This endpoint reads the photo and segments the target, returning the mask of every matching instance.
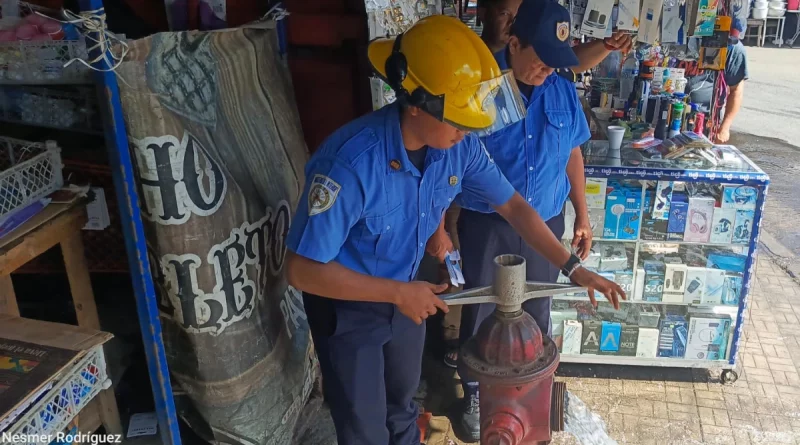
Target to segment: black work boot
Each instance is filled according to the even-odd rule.
[[[480,441],[480,420],[479,397],[478,383],[470,383],[465,386],[464,408],[461,417],[461,426],[464,432],[471,441],[476,442]]]

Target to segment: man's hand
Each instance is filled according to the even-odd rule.
[[[604,39],[604,45],[609,51],[613,51],[617,50],[626,53],[632,48],[632,38],[631,34],[620,31],[617,31],[612,34],[612,36]]]
[[[441,284],[437,285],[422,281],[415,281],[408,283],[404,283],[398,287],[394,300],[395,305],[399,308],[402,313],[419,325],[431,315],[436,314],[437,308],[446,313],[449,311],[447,304],[435,294],[445,292],[448,288],[448,284]]]
[[[714,139],[714,143],[719,144],[723,144],[727,143],[730,138],[730,129],[725,126],[721,126],[719,131],[716,135]]]
[[[595,291],[602,293],[617,311],[619,308],[620,300],[626,300],[626,294],[619,285],[596,274],[582,267],[578,267],[572,274],[570,278],[575,284],[588,288],[588,293],[591,303],[596,307]]]
[[[437,258],[441,264],[444,262],[446,254],[454,251],[454,247],[452,241],[442,225],[438,228],[428,241],[426,247],[426,252],[430,255]]]
[[[572,247],[575,249],[577,256],[584,260],[588,257],[591,250],[593,235],[591,226],[588,219],[584,217],[579,217],[575,219],[574,228],[574,235],[572,241]]]

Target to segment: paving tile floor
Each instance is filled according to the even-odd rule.
[[[718,371],[564,364],[560,367],[557,379],[568,382],[566,387],[606,421],[610,437],[622,444],[726,444],[735,445],[800,444],[800,322],[800,286],[768,258],[763,256],[757,261],[756,279],[751,293],[738,364],[739,379],[734,384],[721,384]],[[431,364],[424,370],[429,387],[436,387],[425,404],[434,413],[428,445],[463,445],[446,416],[457,410],[456,403],[461,391],[453,372]],[[577,440],[565,432],[554,436],[553,444],[578,444]]]

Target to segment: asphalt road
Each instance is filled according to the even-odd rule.
[[[800,256],[800,84],[800,49],[782,48],[763,48],[747,47],[749,79],[745,84],[745,95],[743,107],[734,123],[730,143],[738,147],[770,176],[771,183],[764,216],[764,227],[767,232],[796,255]]]

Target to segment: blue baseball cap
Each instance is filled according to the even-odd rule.
[[[578,65],[578,60],[570,45],[570,14],[568,10],[553,0],[523,0],[509,33],[532,45],[534,50],[540,59],[548,66],[555,69],[572,67]]]

